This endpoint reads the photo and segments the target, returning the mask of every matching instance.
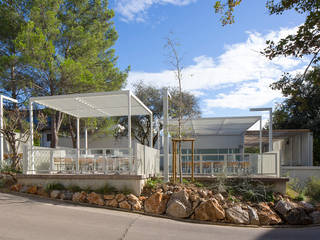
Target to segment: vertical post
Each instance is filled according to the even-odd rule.
[[[168,90],[166,87],[163,91],[163,115],[164,113],[163,122],[163,128],[164,146],[164,151],[163,149],[164,157],[164,180],[165,182],[169,182],[169,143],[168,124]],[[173,148],[172,150],[172,158],[173,156]]]
[[[4,162],[4,156],[3,158],[4,152],[3,153],[4,149],[4,142],[3,133],[0,133],[0,142],[1,140],[0,147],[0,167],[2,167]],[[3,129],[3,97],[4,96],[0,95],[0,129]]]
[[[76,120],[77,134],[77,152],[76,167],[76,173],[79,173],[79,166],[80,150],[80,120],[77,116]]]
[[[153,147],[153,116],[154,115],[150,114],[150,136],[149,145],[152,149]]]
[[[34,143],[34,139],[33,122],[33,103],[34,102],[30,101],[29,106],[30,129],[30,148],[31,164],[31,171],[33,175],[35,172],[34,155],[33,147]]]
[[[128,141],[129,163],[129,172],[130,174],[133,169],[132,166],[132,147],[131,130],[131,91],[128,91]]]
[[[192,172],[191,178],[193,182],[194,180],[194,141],[192,141],[192,161],[191,168],[192,166],[192,171],[191,174]]]
[[[269,111],[269,152],[273,151],[273,148],[272,135],[273,134],[272,131],[273,133],[272,129],[273,131],[272,126],[272,107]]]
[[[261,156],[262,153],[262,118],[260,115],[260,121],[259,136],[259,150]]]
[[[86,126],[84,130],[85,132],[85,154],[88,155],[89,154],[88,151],[88,139],[87,128]]]

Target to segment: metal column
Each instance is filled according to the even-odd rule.
[[[85,154],[88,155],[88,140],[87,127],[85,127],[84,131],[85,129]]]
[[[168,89],[166,88],[164,88],[163,93],[163,128],[164,146],[163,152],[164,154],[164,160],[163,158],[164,164],[164,180],[165,182],[169,182],[169,143],[168,124]]]
[[[34,139],[33,116],[33,102],[30,102],[29,105],[29,110],[30,126],[30,148],[31,164],[31,171],[33,175],[35,172],[34,155],[34,148],[33,150],[34,143]]]
[[[273,128],[272,130],[272,107],[269,111],[269,152],[273,151],[273,147],[272,136],[273,133],[272,132]]]
[[[76,173],[79,173],[79,166],[80,150],[80,119],[78,118],[76,118],[77,132],[77,152],[76,167]]]
[[[131,91],[128,91],[128,141],[129,163],[129,172],[131,173],[133,169],[132,166],[132,147],[131,130]]]
[[[154,115],[150,114],[150,136],[149,145],[152,149],[153,145],[153,116]]]

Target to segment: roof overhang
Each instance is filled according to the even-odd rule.
[[[131,101],[131,115],[148,115],[152,114],[151,110],[147,107],[129,90],[124,90],[122,91],[103,92],[61,95],[50,96],[34,97],[30,98],[30,102],[40,104],[47,107],[67,114],[79,118],[102,117],[127,116],[129,112],[129,97]]]
[[[187,120],[183,120],[183,133],[187,135],[195,136],[202,135],[241,135],[245,133],[250,127],[260,120],[261,116],[245,116],[243,117],[228,117],[206,118],[193,119]],[[178,125],[178,120],[173,120],[169,122],[169,128],[175,131]]]

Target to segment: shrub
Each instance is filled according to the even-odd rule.
[[[67,187],[67,190],[73,192],[79,192],[83,191],[83,189],[76,185],[71,185]]]
[[[62,191],[60,190],[64,190],[66,189],[65,186],[60,183],[50,183],[52,184],[47,184],[45,190],[46,188],[46,191],[58,190]]]
[[[204,187],[204,184],[203,184],[199,182],[196,181],[192,183],[197,187],[200,188]]]
[[[159,178],[150,178],[152,179],[148,179],[145,185],[145,187],[152,189],[156,188],[158,184],[164,183],[163,182],[163,180]]]
[[[117,189],[115,187],[111,186],[110,185],[106,183],[104,186],[99,188],[94,191],[101,194],[108,194],[117,192]]]
[[[306,188],[305,194],[310,197],[313,201],[320,202],[320,179],[315,177],[311,177],[310,181],[307,183]]]

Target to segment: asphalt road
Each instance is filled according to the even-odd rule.
[[[312,239],[320,239],[320,227],[293,228],[255,228],[243,227],[221,226],[214,225],[189,223],[165,219],[118,211],[80,206],[62,203],[57,203],[53,201],[41,200],[0,193],[0,239],[11,240],[21,239],[40,240],[61,240],[65,239],[86,240],[106,239],[104,240],[122,239],[137,240],[150,239],[154,240],[161,239],[171,240],[169,239],[198,240],[202,239],[243,240],[249,240],[253,239],[257,240],[268,239],[276,240],[295,239],[303,240]]]

